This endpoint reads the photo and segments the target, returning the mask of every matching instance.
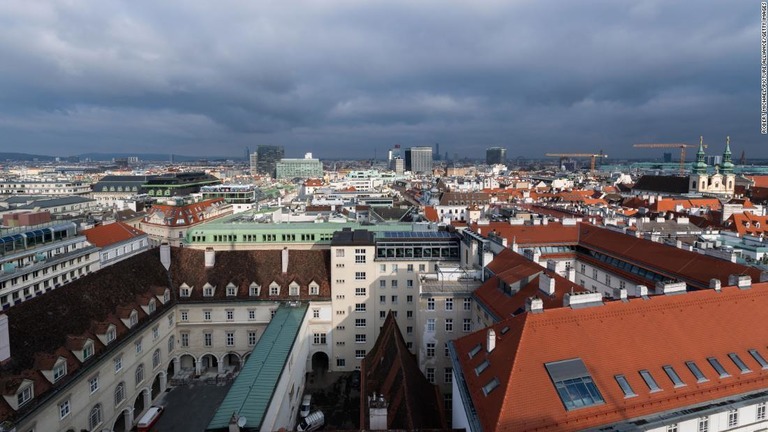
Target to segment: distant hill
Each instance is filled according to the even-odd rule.
[[[55,159],[51,156],[42,155],[38,155],[22,153],[0,152],[0,161],[50,161]]]
[[[137,157],[143,161],[149,161],[170,162],[171,158],[171,154],[153,154],[131,153],[87,153],[78,155],[81,161],[87,158],[96,161],[111,161],[112,159],[132,157]],[[189,156],[173,154],[173,162],[193,162],[203,159],[211,161],[216,160],[231,160],[244,159],[241,157],[237,158],[222,156]]]

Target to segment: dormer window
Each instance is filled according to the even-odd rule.
[[[17,405],[19,408],[28,402],[33,398],[34,394],[34,388],[32,382],[28,380],[28,384],[20,388],[17,394]]]
[[[190,297],[191,293],[191,288],[185,283],[183,283],[180,287],[180,297]]]
[[[114,325],[111,325],[108,329],[106,335],[107,344],[113,342],[116,338],[116,329]]]
[[[280,294],[280,286],[275,282],[273,282],[270,286],[270,295],[272,296],[276,296]]]
[[[67,371],[66,362],[63,358],[56,362],[53,368],[53,381],[54,383],[66,375]]]
[[[259,285],[254,282],[249,286],[249,296],[259,296],[260,294],[260,285]]]
[[[170,301],[170,290],[166,288],[164,291],[163,295],[163,299],[162,301],[164,305]]]
[[[133,310],[130,315],[129,322],[129,327],[134,327],[138,322],[138,312],[135,310]]]
[[[226,294],[228,297],[232,297],[236,296],[237,291],[237,287],[234,284],[230,283],[229,283],[226,288]]]
[[[148,307],[149,314],[151,314],[155,312],[156,310],[156,303],[155,299],[151,299],[149,302]]]
[[[83,360],[85,360],[91,357],[94,353],[94,347],[93,342],[89,340],[84,344],[83,351]]]
[[[319,295],[319,286],[316,282],[312,281],[309,285],[309,294],[312,295]]]
[[[294,296],[298,296],[300,287],[299,286],[296,282],[292,282],[289,286],[289,295]]]
[[[208,283],[206,283],[203,288],[203,293],[204,297],[213,297],[215,289],[213,286]]]

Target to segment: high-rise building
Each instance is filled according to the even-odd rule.
[[[486,150],[486,162],[488,165],[501,164],[506,164],[506,149],[499,147],[491,147]]]
[[[672,153],[670,152],[665,152],[663,155],[663,162],[666,163],[671,163],[672,161]]]
[[[427,146],[423,146],[421,147],[412,147],[406,150],[406,170],[416,173],[418,172],[427,173],[432,171],[432,148]]]
[[[284,157],[284,150],[283,146],[259,145],[257,151],[257,171],[261,173],[267,174],[274,178],[276,177],[276,166],[278,161]]]
[[[312,158],[312,153],[307,153],[303,159],[283,158],[276,164],[276,179],[287,179],[300,178],[304,179],[313,178],[321,178],[323,175],[322,163],[317,159]]]
[[[258,172],[258,154],[256,153],[251,153],[249,157],[250,159],[250,169],[251,175],[256,175]]]

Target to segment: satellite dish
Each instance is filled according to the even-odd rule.
[[[247,418],[244,416],[240,416],[237,422],[238,427],[244,427],[247,421]]]

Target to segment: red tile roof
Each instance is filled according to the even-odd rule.
[[[759,216],[748,212],[742,213],[733,213],[726,223],[727,228],[738,233],[740,236],[747,235],[759,236],[765,234],[768,227],[768,216]]]
[[[432,206],[425,206],[424,210],[426,219],[431,222],[439,222],[439,217],[436,209]]]
[[[145,235],[143,231],[139,230],[121,222],[116,222],[110,224],[102,225],[86,230],[82,232],[87,238],[89,242],[95,246],[103,248],[115,244],[126,241]]]
[[[579,227],[579,246],[599,252],[612,257],[632,263],[636,263],[645,268],[673,279],[677,279],[699,288],[707,288],[711,278],[719,279],[724,286],[730,275],[746,274],[752,277],[753,283],[760,280],[760,270],[709,256],[676,248],[592,225],[581,223]]]
[[[210,219],[207,214],[215,207],[226,204],[223,198],[217,198],[179,206],[163,204],[154,204],[145,218],[145,223],[154,223],[152,219],[160,219],[164,221],[163,225],[172,226],[188,226],[200,223]]]
[[[765,389],[768,385],[768,370],[762,368],[747,352],[755,348],[768,359],[764,336],[768,328],[768,284],[758,284],[747,290],[728,287],[719,292],[707,290],[675,296],[666,296],[610,302],[598,307],[545,309],[541,314],[526,313],[492,325],[497,337],[496,349],[486,354],[486,329],[454,341],[455,351],[480,423],[485,431],[508,430],[569,431],[586,429],[691,406],[726,397]],[[606,403],[567,411],[562,403],[545,367],[546,363],[580,357]],[[639,370],[649,370],[663,390],[652,393],[639,375]],[[637,396],[626,399],[614,377],[619,374],[624,375]],[[686,385],[676,388],[662,370],[664,365],[671,365]],[[716,357],[732,376],[721,379],[706,360],[710,357]],[[685,361],[694,361],[709,380],[699,384],[686,366]],[[735,352],[753,372],[744,375],[727,356]],[[500,386],[485,396],[482,388],[495,377],[500,381]],[[473,369],[487,359],[491,365],[479,375]],[[483,349],[471,359],[468,353],[479,344]]]
[[[565,226],[561,223],[550,223],[546,225],[513,225],[503,222],[492,222],[482,225],[473,222],[469,227],[472,231],[477,232],[486,237],[492,232],[501,237],[506,238],[510,247],[514,242],[521,246],[549,245],[554,244],[576,244],[578,237],[578,227],[575,225],[569,225]]]

